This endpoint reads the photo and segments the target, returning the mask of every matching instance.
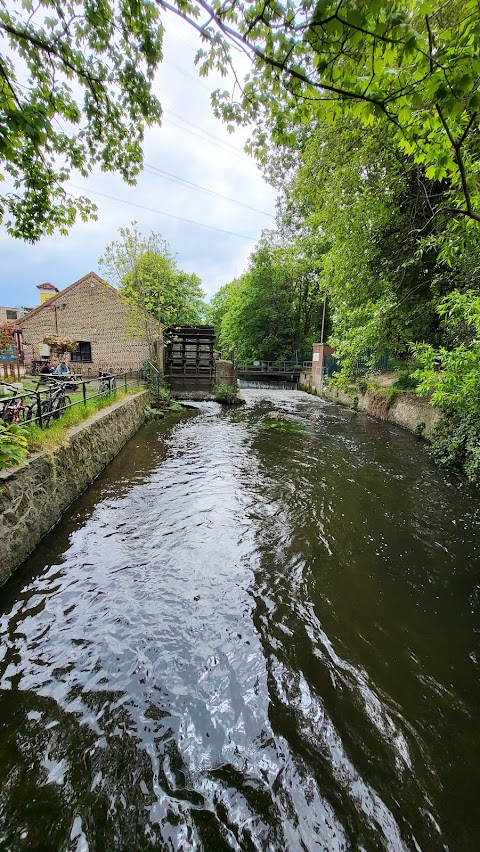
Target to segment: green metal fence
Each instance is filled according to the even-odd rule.
[[[355,363],[353,374],[355,378],[362,377],[368,372],[381,372],[386,370],[388,366],[389,352],[386,348],[381,350],[366,350],[364,354],[359,357]],[[333,355],[326,355],[324,361],[324,376],[329,379],[336,373],[341,372],[341,361]]]

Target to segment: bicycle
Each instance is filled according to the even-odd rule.
[[[100,373],[99,378],[99,394],[105,394],[114,392],[116,389],[116,376],[112,375]]]
[[[17,388],[5,382],[1,383],[10,391],[12,395],[6,398],[0,400],[0,418],[5,425],[22,423],[26,423],[34,419],[35,401],[33,401],[27,405],[25,402],[26,397],[32,394],[19,394]]]
[[[66,388],[64,383],[50,379],[49,382],[50,383],[49,394],[41,404],[41,415],[43,424],[47,427],[52,419],[59,419],[65,413],[66,409],[72,405],[71,399],[65,392]]]

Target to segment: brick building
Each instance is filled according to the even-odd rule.
[[[95,273],[91,272],[85,276],[51,297],[16,321],[15,326],[24,363],[28,367],[33,360],[40,360],[42,356],[41,348],[44,337],[49,334],[72,338],[78,342],[77,350],[64,359],[71,362],[71,367],[85,376],[98,374],[98,370],[116,372],[141,368],[150,355],[145,323],[132,307],[126,304],[117,291]],[[152,321],[149,325],[148,336],[154,343],[158,362],[162,364],[162,326]]]

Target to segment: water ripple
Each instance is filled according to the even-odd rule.
[[[437,475],[412,437],[295,392],[250,390],[246,408],[227,412],[209,402],[173,427],[152,424],[137,435],[57,527],[8,587],[0,614],[0,842],[5,849],[132,850],[343,850],[474,849],[477,816],[470,805],[478,779],[479,699],[475,669],[476,589],[474,568],[478,554],[478,509],[472,493]],[[262,418],[274,406],[305,430],[296,435],[264,431]]]

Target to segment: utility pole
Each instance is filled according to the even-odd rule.
[[[326,310],[326,292],[324,296],[323,309],[322,321],[321,330],[321,338],[320,342],[322,346],[322,364],[320,382],[320,397],[323,397],[324,379],[324,349],[323,351],[324,337],[325,318]]]

